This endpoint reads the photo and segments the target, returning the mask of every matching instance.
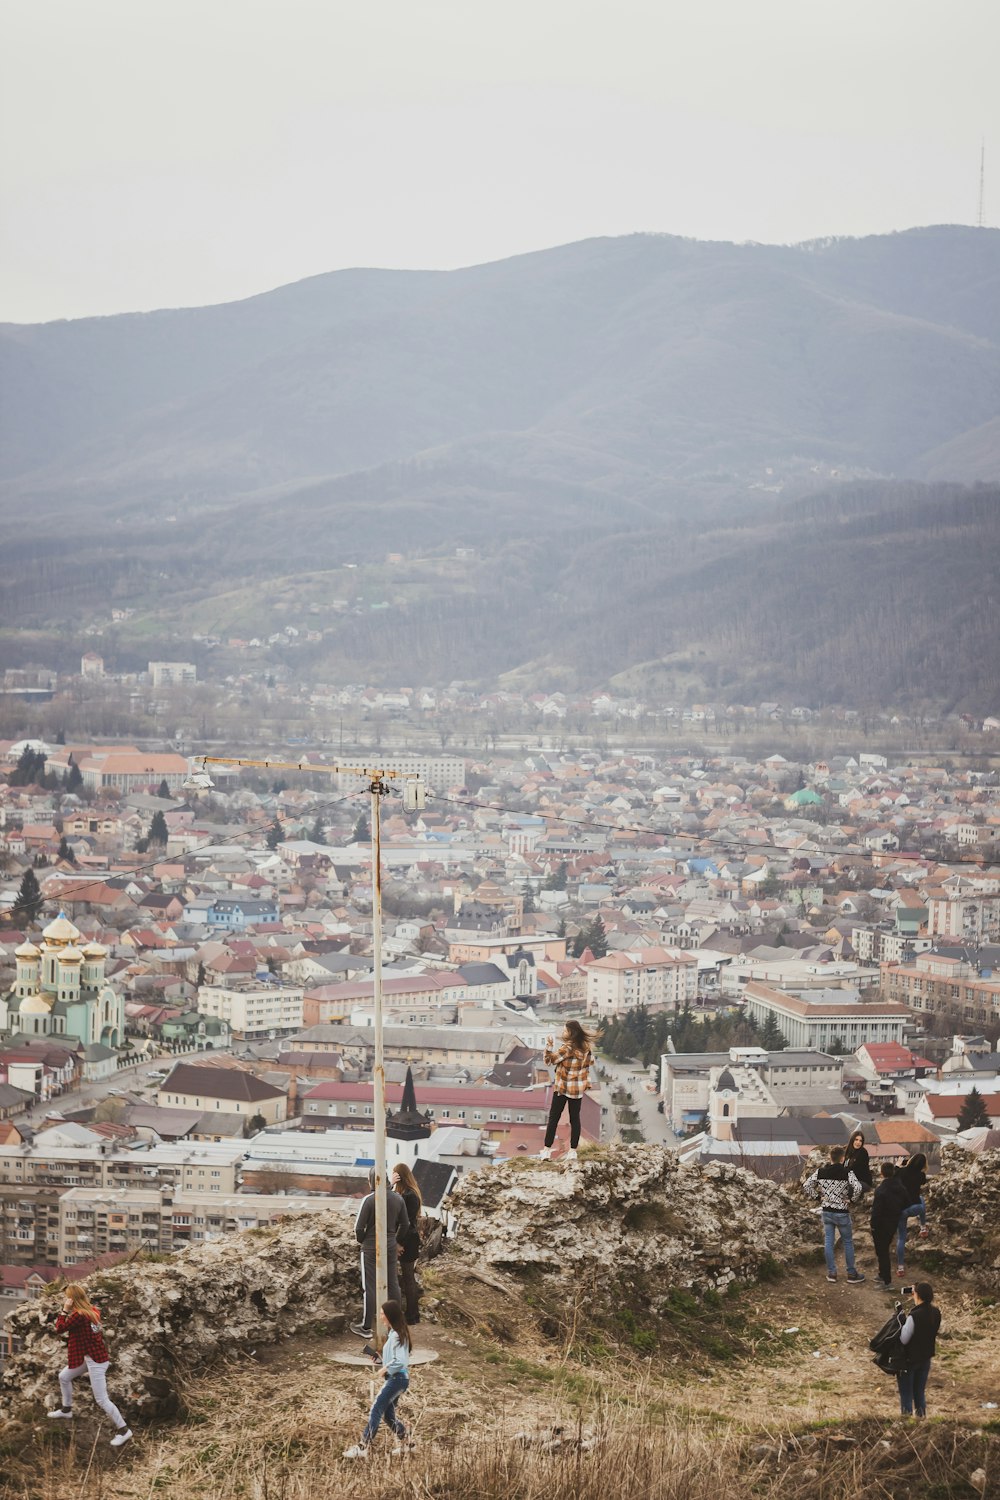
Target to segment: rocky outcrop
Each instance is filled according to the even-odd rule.
[[[457,1222],[456,1251],[500,1271],[564,1273],[571,1277],[592,1268],[619,1284],[654,1276],[663,1287],[720,1288],[735,1279],[754,1279],[763,1262],[794,1257],[819,1245],[818,1221],[800,1197],[729,1164],[679,1167],[675,1155],[657,1146],[622,1146],[585,1154],[569,1170],[536,1161],[517,1161],[463,1178],[452,1200]]]
[[[109,1380],[115,1399],[129,1415],[172,1415],[181,1408],[180,1389],[183,1373],[203,1367],[223,1353],[237,1354],[314,1325],[342,1326],[343,1314],[360,1312],[357,1250],[351,1218],[339,1211],[326,1215],[307,1215],[185,1251],[163,1263],[127,1263],[90,1277],[86,1283],[103,1316],[113,1368]],[[65,1362],[66,1339],[52,1330],[62,1298],[49,1295],[12,1314],[8,1327],[24,1346],[6,1365],[0,1384],[0,1412],[7,1417],[58,1401],[57,1372]]]
[[[986,1288],[1000,1291],[1000,1152],[972,1154],[949,1142],[943,1149],[940,1172],[928,1182],[927,1199],[930,1236],[926,1241],[912,1241],[918,1269],[922,1255],[961,1274],[969,1275]]]
[[[589,1281],[615,1295],[623,1287],[655,1284],[660,1290],[722,1288],[735,1279],[753,1279],[766,1261],[791,1258],[818,1245],[818,1222],[797,1196],[728,1164],[679,1168],[674,1155],[654,1146],[612,1147],[586,1155],[569,1170],[538,1162],[515,1162],[468,1174],[453,1197],[458,1232],[440,1270],[443,1286],[464,1269],[516,1296],[518,1277],[540,1271],[565,1279],[591,1270]],[[342,1328],[345,1314],[358,1310],[357,1250],[351,1217],[333,1211],[328,1215],[302,1217],[188,1250],[161,1263],[123,1265],[89,1278],[88,1287],[104,1315],[113,1364],[111,1384],[114,1398],[131,1415],[169,1415],[180,1410],[183,1377],[223,1354],[235,1355],[319,1324]],[[56,1294],[14,1313],[10,1326],[24,1347],[8,1364],[0,1384],[0,1408],[6,1416],[28,1414],[57,1400],[56,1373],[65,1359],[65,1343],[52,1329],[60,1298]]]

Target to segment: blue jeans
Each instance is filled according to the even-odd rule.
[[[931,1362],[929,1361],[898,1371],[896,1376],[900,1399],[901,1411],[902,1415],[912,1415],[915,1410],[917,1416],[922,1417],[926,1415],[926,1398],[925,1393]]]
[[[922,1226],[926,1224],[926,1205],[922,1198],[904,1210],[900,1218],[897,1233],[897,1265],[903,1265],[904,1261],[909,1219],[913,1217],[919,1217]]]
[[[822,1216],[824,1231],[824,1248],[828,1274],[836,1276],[836,1264],[834,1252],[836,1236],[838,1232],[843,1245],[848,1275],[852,1276],[856,1274],[851,1217],[848,1212],[824,1210]]]
[[[406,1429],[396,1416],[396,1404],[399,1398],[408,1389],[409,1379],[407,1373],[399,1372],[385,1377],[382,1387],[372,1406],[361,1442],[366,1446],[370,1443],[376,1434],[383,1417],[394,1434],[401,1439],[406,1438]]]

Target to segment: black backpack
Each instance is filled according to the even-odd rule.
[[[901,1304],[896,1301],[893,1313],[882,1327],[869,1342],[869,1347],[874,1355],[874,1362],[881,1371],[894,1375],[907,1366],[907,1356],[905,1347],[901,1342],[900,1336],[906,1317]]]

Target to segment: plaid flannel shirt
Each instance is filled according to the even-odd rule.
[[[579,1098],[590,1089],[589,1070],[594,1061],[592,1053],[588,1050],[585,1054],[581,1055],[568,1044],[564,1044],[557,1052],[552,1052],[547,1048],[544,1053],[545,1063],[555,1067],[554,1091],[570,1098]]]
[[[68,1368],[75,1369],[84,1364],[87,1355],[96,1363],[108,1363],[109,1354],[98,1323],[94,1323],[78,1310],[68,1315],[60,1313],[56,1322],[56,1332],[68,1332]]]

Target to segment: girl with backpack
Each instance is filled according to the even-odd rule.
[[[66,1332],[68,1337],[68,1364],[58,1373],[62,1402],[61,1406],[48,1412],[49,1419],[72,1419],[73,1382],[86,1373],[96,1402],[115,1424],[116,1430],[110,1445],[117,1448],[128,1442],[133,1436],[119,1409],[108,1397],[106,1379],[110,1358],[102,1333],[100,1310],[92,1304],[84,1287],[78,1284],[71,1284],[66,1287],[62,1313],[56,1318],[56,1333]]]
[[[399,1162],[392,1171],[392,1186],[403,1199],[410,1227],[405,1236],[399,1240],[398,1272],[407,1325],[419,1324],[419,1294],[416,1280],[415,1265],[420,1253],[421,1244],[419,1222],[422,1209],[422,1200],[419,1187],[411,1169],[406,1163]]]

